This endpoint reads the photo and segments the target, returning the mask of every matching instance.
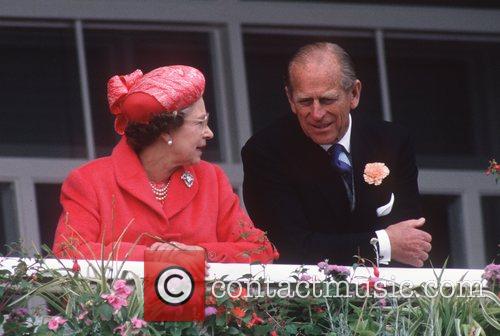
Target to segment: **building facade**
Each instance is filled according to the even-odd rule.
[[[403,1],[354,2],[344,1],[144,0],[19,0],[0,2],[0,239],[1,244],[22,239],[26,247],[50,244],[60,210],[58,201],[60,186],[70,170],[94,158],[109,154],[117,140],[106,100],[106,81],[112,75],[129,73],[138,68],[147,71],[167,64],[189,64],[201,69],[207,76],[206,102],[215,136],[207,148],[205,159],[219,163],[229,176],[235,189],[240,195],[243,176],[239,150],[251,134],[281,114],[290,113],[283,88],[283,78],[287,59],[299,46],[314,41],[337,42],[352,55],[363,86],[361,104],[354,113],[364,113],[402,124],[411,131],[415,140],[420,175],[419,180],[428,230],[434,237],[433,263],[440,266],[448,256],[450,265],[456,267],[482,267],[500,253],[500,188],[484,171],[490,159],[500,157],[500,7],[469,1],[412,1],[411,5]]]

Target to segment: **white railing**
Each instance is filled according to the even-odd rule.
[[[324,275],[319,269],[317,265],[298,265],[276,264],[258,265],[227,263],[209,263],[206,280],[218,279],[225,275],[225,281],[239,280],[243,275],[252,274],[254,280],[263,279],[269,282],[294,281],[291,276],[293,272],[301,267],[307,269],[307,274],[319,280],[324,279]],[[483,283],[482,275],[484,271],[480,269],[458,269],[404,268],[381,267],[379,278],[396,283],[411,282],[414,286],[425,282],[434,281],[439,277],[442,282],[450,283],[464,281],[471,283]],[[119,272],[132,272],[141,278],[144,278],[144,263],[136,261],[117,261],[109,263],[107,272],[110,277],[115,276]],[[349,266],[353,282],[364,282],[369,276],[373,275],[373,267],[358,266],[355,270]],[[44,259],[45,265],[51,269],[60,269],[65,272],[64,267],[71,270],[74,261],[66,259],[59,260],[53,259]],[[78,260],[81,275],[91,277],[95,275],[89,263],[98,268],[102,265],[102,261],[94,261]],[[0,269],[13,269],[19,262],[19,258],[1,258],[0,263]],[[35,263],[34,259],[24,259],[27,264]]]

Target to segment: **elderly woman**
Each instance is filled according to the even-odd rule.
[[[115,130],[123,137],[110,156],[95,160],[71,172],[62,187],[61,198],[63,213],[59,221],[55,236],[54,249],[56,255],[62,257],[98,259],[108,258],[112,252],[114,258],[132,260],[143,260],[144,250],[162,250],[176,246],[183,248],[198,246],[206,250],[208,260],[212,262],[270,262],[278,256],[263,232],[255,228],[246,213],[242,210],[225,173],[217,166],[201,160],[202,151],[214,134],[208,126],[208,117],[202,96],[206,82],[201,72],[191,67],[178,65],[158,68],[144,75],[139,69],[129,75],[112,77],[108,83],[108,99],[111,111],[115,116]]]

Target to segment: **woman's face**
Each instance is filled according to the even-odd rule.
[[[170,133],[173,142],[171,146],[172,154],[177,162],[182,165],[186,165],[198,163],[201,159],[202,151],[206,145],[207,140],[213,138],[214,134],[208,126],[208,114],[206,111],[203,99],[201,98],[190,107],[187,110],[187,112],[184,116],[184,121],[182,126]]]

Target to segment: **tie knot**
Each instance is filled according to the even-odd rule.
[[[339,157],[341,153],[347,154],[348,153],[344,146],[338,143],[335,143],[329,148],[327,152],[332,156],[337,157]]]
[[[331,163],[333,167],[341,173],[350,173],[352,169],[350,160],[347,151],[343,145],[336,143],[329,148],[327,152],[331,155]]]

